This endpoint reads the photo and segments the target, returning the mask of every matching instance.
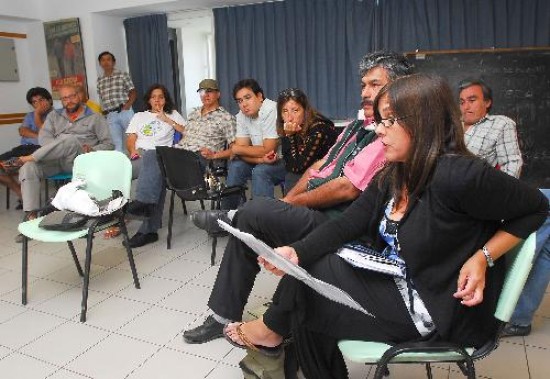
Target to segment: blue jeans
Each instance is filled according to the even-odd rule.
[[[133,178],[137,178],[136,187],[136,200],[144,203],[153,204],[157,204],[150,218],[144,220],[137,232],[145,234],[158,232],[156,231],[162,227],[162,218],[164,207],[166,192],[161,171],[158,164],[156,154],[156,150],[140,150],[141,158],[132,161],[133,171]]]
[[[285,180],[286,171],[283,160],[280,160],[274,164],[251,164],[239,159],[234,159],[229,162],[228,174],[226,186],[245,185],[249,179],[252,179],[252,194],[253,198],[262,197],[274,198],[274,187]],[[241,199],[240,194],[234,194],[223,199],[222,206],[223,209],[236,209],[240,205]]]
[[[112,140],[116,151],[125,152],[124,139],[126,130],[132,117],[133,117],[134,113],[132,109],[128,110],[124,110],[119,112],[112,112],[107,115],[107,120],[110,130]]]
[[[533,317],[543,298],[550,279],[550,217],[548,217],[542,226],[536,231],[536,253],[533,266],[524,288],[522,292],[515,310],[511,318],[510,323],[522,326],[526,326],[532,323]],[[550,201],[550,189],[541,189],[541,191]]]

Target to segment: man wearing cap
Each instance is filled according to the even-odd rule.
[[[222,107],[219,103],[220,95],[218,84],[214,79],[205,79],[200,82],[198,91],[203,106],[194,109],[189,113],[187,122],[184,126],[182,139],[173,147],[192,151],[199,155],[204,169],[209,160],[228,159],[230,155],[230,148],[235,139],[236,129],[235,117]],[[138,198],[131,203],[128,208],[128,213],[145,218],[139,230],[129,241],[132,248],[143,246],[158,240],[158,230],[161,226],[162,213],[164,208],[165,190],[162,175],[157,164],[148,164],[144,161],[141,166],[151,168],[139,175],[148,175],[152,180],[146,182],[151,188],[137,190],[136,193],[147,193],[149,198]],[[155,155],[141,157],[143,159],[156,159]]]

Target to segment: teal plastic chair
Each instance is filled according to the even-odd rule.
[[[124,219],[124,210],[120,210],[110,215],[91,219],[82,230],[66,232],[60,231],[51,231],[40,228],[39,224],[43,217],[20,223],[18,227],[19,232],[24,236],[22,244],[22,304],[27,305],[28,246],[28,240],[31,239],[43,242],[67,242],[78,272],[83,279],[81,310],[80,321],[85,323],[86,319],[89,277],[92,256],[93,238],[95,233],[108,227],[119,224],[125,243],[126,250],[132,273],[135,288],[139,289],[140,285],[136,270],[132,251],[128,242],[128,234]],[[83,178],[86,182],[86,190],[98,200],[102,200],[111,197],[113,189],[121,191],[124,197],[128,199],[130,195],[132,167],[129,159],[122,153],[115,151],[98,151],[80,155],[75,159],[72,174],[74,178]],[[84,270],[81,266],[72,241],[87,236],[87,241]]]
[[[363,363],[377,366],[374,378],[381,378],[389,373],[387,365],[397,363],[421,363],[425,364],[428,379],[432,378],[431,363],[457,363],[464,375],[470,378],[475,378],[475,370],[474,361],[485,357],[498,347],[498,341],[502,329],[511,317],[533,264],[535,252],[536,237],[534,232],[525,240],[505,255],[509,267],[507,272],[504,286],[500,295],[494,316],[499,322],[499,328],[493,337],[478,349],[445,342],[427,342],[405,343],[394,345],[390,345],[383,343],[366,341],[344,340],[339,341],[338,346],[344,357],[354,362]]]

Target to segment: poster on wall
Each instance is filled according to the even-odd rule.
[[[86,75],[81,35],[78,17],[62,20],[44,23],[44,27],[50,79],[52,88],[52,94],[54,99],[59,99],[58,89],[65,84],[82,85],[87,93]]]

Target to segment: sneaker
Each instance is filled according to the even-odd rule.
[[[127,210],[126,212],[130,215],[139,218],[143,219],[151,217],[151,216],[155,209],[156,204],[146,203],[136,200],[134,200],[128,204]]]
[[[158,241],[158,234],[156,233],[146,233],[146,234],[137,232],[134,236],[132,236],[129,240],[129,246],[132,248],[142,247],[142,246]],[[125,240],[121,243],[125,246]]]
[[[3,169],[8,174],[17,172],[24,163],[23,163],[19,157],[12,157],[12,158],[0,162],[0,165]]]
[[[503,329],[501,333],[501,337],[522,336],[526,336],[530,334],[531,330],[531,325],[523,326],[515,324],[509,323],[507,323]]]
[[[209,235],[216,236],[223,236],[229,234],[225,230],[220,227],[217,221],[218,219],[223,221],[231,225],[231,221],[228,217],[228,210],[199,210],[191,213],[190,217],[193,222],[198,228],[206,231]]]
[[[203,324],[193,329],[188,330],[183,333],[183,338],[186,343],[191,344],[199,344],[207,342],[224,336],[223,331],[224,325],[215,320],[215,318],[211,315],[206,318]]]

